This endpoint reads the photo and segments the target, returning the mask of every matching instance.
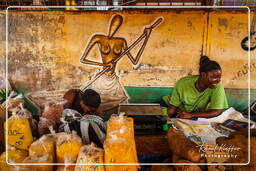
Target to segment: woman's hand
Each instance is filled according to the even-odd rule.
[[[184,119],[188,119],[193,117],[194,116],[190,113],[185,111],[177,111],[178,115],[179,113],[178,118]]]

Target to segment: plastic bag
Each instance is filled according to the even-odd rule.
[[[81,147],[78,158],[77,159],[77,164],[81,163],[84,164],[102,163],[104,163],[103,159],[104,151],[103,149],[99,148],[98,148],[92,143],[89,145],[85,145]],[[104,171],[104,166],[102,165],[76,165],[75,170],[76,171]]]
[[[28,156],[28,152],[24,150],[19,150],[14,147],[7,147],[9,148],[8,151],[8,162],[11,163],[22,163],[24,159]],[[8,171],[12,168],[16,168],[14,166],[10,165],[9,166],[6,162],[6,152],[3,152],[0,157],[0,170],[3,171]]]
[[[57,158],[58,163],[75,163],[79,152],[82,145],[82,141],[80,137],[74,132],[70,133],[72,134],[63,133],[59,133],[57,136],[56,146]]]
[[[16,108],[12,109],[12,112],[16,112],[20,117],[28,119],[32,133],[33,138],[34,137],[38,137],[38,124],[36,120],[34,119],[33,118],[32,113],[28,110],[26,109],[22,103],[20,103]]]
[[[104,143],[105,154],[104,159],[105,163],[138,163],[138,162],[135,143],[134,136],[134,132],[133,119],[128,117],[112,115],[108,122],[107,127],[107,137]],[[138,170],[139,167],[134,165],[127,165],[122,166],[114,165],[106,165],[104,169],[108,171],[123,170]]]
[[[39,139],[33,142],[30,147],[29,150],[29,155],[28,157],[24,159],[23,163],[54,163],[56,158],[55,153],[55,133],[52,129],[50,126],[50,128],[51,134],[44,135]],[[25,165],[27,166],[23,166],[15,167],[18,169],[22,171],[27,171],[25,170],[33,171],[31,170],[40,171],[51,171],[53,170],[53,166],[49,165],[39,165],[35,166],[31,165]]]
[[[56,122],[56,124],[60,124],[60,120],[62,112],[64,109],[64,105],[66,102],[67,101],[63,101],[61,102],[50,102],[45,105],[44,110],[42,114],[42,117],[49,119],[50,119]]]
[[[50,132],[49,126],[50,127],[54,128],[52,129],[56,131],[57,130],[57,126],[54,120],[48,119],[41,117],[40,116],[40,120],[38,124],[38,131],[40,138],[42,135],[49,134]]]
[[[19,115],[18,116],[14,110],[13,115],[8,119],[8,121],[4,123],[4,127],[5,129],[8,128],[8,144],[9,144],[19,149],[29,150],[29,147],[33,141],[33,138],[31,129],[29,121],[26,117]],[[6,130],[5,133],[5,138],[7,138],[6,134]]]
[[[8,97],[7,97],[6,101],[2,104],[5,109],[8,109],[8,111],[12,111],[13,109],[17,107],[21,104],[24,105],[24,100],[22,98],[22,94],[17,95],[17,93],[13,91],[12,91]]]
[[[12,89],[9,79],[6,79],[6,75],[5,74],[1,74],[0,77],[0,89],[6,89],[8,87],[8,90],[12,90]],[[7,83],[6,82],[7,80]],[[7,87],[6,86],[7,84]]]
[[[23,162],[24,163],[53,163],[53,159],[51,155],[48,153],[44,153],[46,154],[42,154],[30,156],[24,159]],[[24,166],[19,166],[19,169],[17,170],[22,171],[28,170],[31,171],[51,171],[53,170],[53,166],[51,165],[22,165]]]
[[[108,134],[106,134],[110,136],[114,135],[120,138],[124,138],[125,139],[133,145],[133,154],[135,162],[136,163],[138,163],[135,140],[134,135],[134,125],[133,118],[124,116],[124,114],[120,114],[119,116],[115,115],[112,115],[107,124],[107,130]]]
[[[50,134],[46,135],[44,135],[39,139],[33,142],[30,147],[29,150],[29,156],[39,156],[44,154],[48,154],[53,157],[52,158],[54,161],[55,157],[55,141],[54,136],[53,136]]]

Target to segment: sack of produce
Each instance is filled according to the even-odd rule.
[[[56,122],[56,124],[60,124],[60,120],[62,112],[64,109],[64,104],[67,102],[65,101],[61,102],[52,102],[46,103],[45,108],[44,106],[44,110],[41,116],[45,118],[50,119]]]
[[[104,171],[104,166],[102,165],[96,165],[98,164],[92,165],[95,163],[104,163],[103,158],[104,154],[104,150],[100,148],[98,148],[92,143],[89,145],[85,145],[81,147],[78,158],[77,159],[77,164],[75,168],[75,171]],[[91,164],[89,165],[77,165],[79,164]]]
[[[9,146],[8,149],[8,155],[7,153],[8,157],[8,163],[22,163],[24,159],[28,156],[28,152],[24,150],[21,150],[17,149],[14,147]],[[3,171],[8,171],[15,168],[14,166],[10,165],[9,166],[6,162],[6,152],[3,152],[0,157],[0,170]]]
[[[19,149],[29,150],[29,147],[33,141],[33,138],[31,129],[29,121],[26,117],[21,115],[17,115],[16,111],[14,111],[12,116],[4,123],[4,128],[7,129],[4,133],[5,133],[5,138],[9,137],[8,138],[7,140],[9,145],[11,145]],[[6,131],[8,131],[8,135],[6,135]]]
[[[49,134],[50,133],[50,129],[48,128],[52,127],[55,132],[57,130],[57,126],[54,120],[49,119],[41,117],[40,116],[40,120],[38,124],[38,132],[40,137],[46,134]]]
[[[58,163],[75,163],[79,152],[82,145],[82,141],[80,137],[74,132],[70,133],[72,134],[62,133],[57,134],[56,148],[57,155],[57,159]]]
[[[29,149],[29,156],[39,156],[44,154],[48,154],[53,157],[52,158],[54,161],[55,159],[55,139],[54,135],[50,134],[46,134],[48,135],[44,135],[39,139],[37,140],[32,143]]]
[[[105,153],[104,160],[105,163],[138,163],[137,155],[134,137],[134,132],[133,119],[131,118],[120,115],[121,116],[112,115],[108,122],[107,127],[107,135],[104,144]],[[105,168],[107,171],[122,170],[132,170],[137,171],[139,167],[140,166],[132,165],[127,165],[122,166],[116,165],[106,165]]]
[[[54,162],[52,156],[48,153],[44,153],[46,154],[41,154],[30,156],[24,159],[23,162],[24,163],[38,163],[38,165],[26,165],[18,166],[18,170],[21,171],[28,171],[26,170],[31,171],[53,171],[53,166],[51,165],[40,165],[40,163],[52,163]]]
[[[21,94],[17,95],[17,93],[13,91],[11,92],[10,93],[6,100],[2,105],[4,108],[11,112],[14,109],[20,105],[24,105],[24,99],[23,101],[22,96]]]

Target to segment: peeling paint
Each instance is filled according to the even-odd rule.
[[[224,18],[218,18],[218,21],[219,27],[224,27],[225,29],[226,31],[228,27],[228,20]]]
[[[170,69],[166,66],[154,66],[150,64],[140,64],[134,67],[135,70],[146,71],[156,71],[154,72],[161,71],[167,71]]]

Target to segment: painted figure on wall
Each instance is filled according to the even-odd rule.
[[[84,86],[80,89],[84,90],[89,87],[97,91],[101,96],[104,102],[110,104],[104,108],[110,108],[114,107],[120,103],[126,102],[128,98],[124,90],[119,81],[119,77],[116,75],[115,71],[117,62],[125,55],[127,55],[129,59],[132,63],[134,65],[138,64],[152,30],[156,26],[161,23],[162,19],[163,18],[159,18],[154,24],[149,27],[145,27],[143,33],[133,44],[128,47],[126,39],[121,37],[115,37],[115,34],[123,23],[123,17],[120,15],[114,15],[110,21],[110,23],[107,35],[99,34],[94,34],[91,38],[84,50],[81,57],[81,63],[91,65],[102,66],[103,70],[95,75],[95,77],[91,80]],[[88,54],[95,45],[98,46],[102,62],[94,61],[87,59]],[[134,58],[130,51],[130,50],[139,43],[144,39],[144,40],[138,52]]]

